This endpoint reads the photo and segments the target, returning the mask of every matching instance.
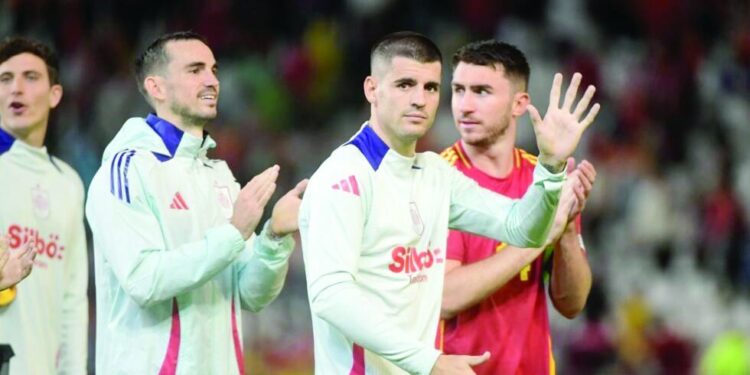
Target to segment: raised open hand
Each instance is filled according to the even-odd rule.
[[[537,141],[537,145],[540,152],[539,162],[553,172],[561,172],[565,166],[566,159],[573,154],[585,129],[593,122],[601,106],[597,102],[588,111],[585,117],[581,118],[588,108],[596,88],[590,84],[573,110],[573,104],[576,99],[579,85],[582,77],[580,73],[575,73],[567,90],[562,105],[560,105],[560,95],[563,78],[562,74],[556,73],[554,78],[551,90],[548,109],[543,119],[536,108],[532,105],[527,106],[532,120]]]

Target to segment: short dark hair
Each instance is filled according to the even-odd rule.
[[[50,85],[54,85],[59,84],[59,60],[57,55],[53,49],[40,41],[24,37],[16,36],[12,37],[7,37],[0,42],[0,64],[19,54],[25,53],[29,53],[38,57],[44,61],[47,69]]]
[[[370,57],[371,69],[374,60],[379,57],[389,61],[396,56],[409,58],[417,61],[421,63],[442,62],[442,55],[439,49],[432,40],[421,34],[409,31],[401,31],[386,35],[376,42],[371,51]]]
[[[134,75],[140,92],[148,99],[148,95],[143,85],[145,77],[152,73],[157,69],[162,68],[169,63],[169,58],[167,55],[165,47],[169,41],[194,40],[198,40],[208,45],[206,38],[199,34],[192,31],[179,31],[160,36],[149,45],[136,59],[134,63]]]
[[[510,44],[493,40],[485,40],[470,43],[462,47],[453,55],[452,62],[452,66],[454,70],[459,63],[463,62],[469,64],[494,67],[499,64],[505,69],[505,75],[510,79],[520,79],[524,84],[524,91],[528,89],[528,85],[530,74],[530,67],[524,54],[516,47]]]

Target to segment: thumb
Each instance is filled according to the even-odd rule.
[[[292,194],[299,197],[300,196],[304,193],[308,184],[309,180],[310,179],[302,179],[292,190]]]
[[[490,353],[489,351],[485,351],[481,356],[466,356],[466,361],[470,366],[474,366],[479,365],[487,361],[490,357]]]
[[[573,171],[574,170],[576,165],[575,162],[575,158],[573,157],[569,157],[567,160],[567,165],[566,170],[568,175],[570,175]]]
[[[541,125],[543,121],[536,107],[531,104],[527,105],[527,109],[531,118],[534,127],[537,127]]]

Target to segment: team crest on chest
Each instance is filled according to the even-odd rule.
[[[410,202],[409,207],[410,205],[410,215],[412,223],[413,228],[418,235],[422,235],[424,230],[424,224],[421,217],[417,204],[414,202]]]
[[[231,218],[233,209],[232,204],[231,194],[228,186],[224,185],[220,185],[217,181],[214,185],[214,190],[216,195],[217,201],[223,215],[227,218]]]
[[[45,219],[49,217],[50,211],[50,199],[48,191],[37,184],[37,186],[31,189],[31,195],[32,205],[34,213],[38,218]]]

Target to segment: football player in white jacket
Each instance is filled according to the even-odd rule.
[[[25,280],[0,292],[0,343],[9,343],[16,354],[10,361],[10,374],[86,374],[88,307],[87,293],[88,277],[88,260],[83,218],[83,185],[77,173],[64,162],[48,153],[44,143],[50,112],[61,101],[63,90],[59,82],[57,57],[50,48],[36,41],[15,37],[0,42],[0,175],[6,183],[0,184],[0,229],[7,240],[9,258],[4,268],[0,289],[6,281],[11,283],[28,274],[32,261],[35,269]]]
[[[333,151],[311,178],[300,212],[300,228],[313,321],[316,374],[473,374],[470,366],[485,361],[489,353],[469,353],[477,356],[443,355],[435,347],[443,286],[446,242],[450,227],[494,238],[519,247],[536,247],[545,244],[558,205],[567,157],[573,153],[584,130],[593,120],[599,108],[598,103],[583,117],[594,92],[589,89],[573,111],[570,106],[576,96],[576,84],[568,88],[564,105],[558,105],[562,76],[556,75],[551,92],[551,102],[544,119],[529,105],[540,154],[532,185],[521,200],[512,200],[485,189],[447,164],[435,152],[416,153],[416,143],[432,126],[438,106],[441,83],[441,54],[433,42],[419,33],[401,32],[385,36],[371,52],[371,75],[364,80],[364,92],[371,108],[371,117],[348,142]],[[575,199],[571,199],[559,209],[570,209]]]
[[[276,203],[272,216],[258,236],[254,235],[264,208],[274,190],[279,166],[270,167],[241,188],[224,161],[207,158],[206,152],[217,145],[203,129],[216,115],[220,89],[215,58],[202,36],[191,32],[179,32],[162,36],[152,43],[136,61],[136,77],[139,88],[155,111],[144,118],[129,118],[105,150],[102,163],[90,186],[86,211],[93,234],[97,301],[97,342],[96,373],[108,374],[244,374],[241,335],[242,331],[240,309],[259,310],[276,298],[283,285],[294,243],[291,233],[297,230],[297,212],[306,181],[302,182]]]

